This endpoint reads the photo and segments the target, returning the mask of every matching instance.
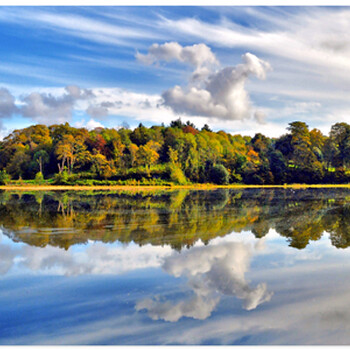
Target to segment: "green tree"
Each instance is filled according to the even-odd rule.
[[[130,140],[135,144],[138,146],[145,145],[149,140],[150,142],[150,134],[148,129],[140,123],[138,127],[134,129],[135,130],[130,133]]]
[[[218,165],[214,165],[210,171],[210,179],[213,183],[221,185],[228,184],[230,175],[226,168],[221,164],[216,164]]]
[[[15,147],[16,150],[6,167],[6,171],[12,176],[10,177],[16,178],[25,177],[26,172],[31,159],[30,156],[27,151],[28,151],[28,145],[26,148],[24,145],[20,144]]]
[[[212,132],[212,131],[209,126],[208,124],[204,124],[204,125],[201,130],[204,131]]]
[[[39,167],[39,172],[42,174],[44,174],[44,165],[48,163],[49,161],[49,156],[47,152],[43,149],[42,149],[38,151],[34,154],[34,155],[33,159],[38,163]]]

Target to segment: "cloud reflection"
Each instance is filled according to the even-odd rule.
[[[268,291],[265,283],[261,283],[254,287],[250,286],[246,278],[252,256],[256,252],[263,249],[262,241],[255,245],[239,242],[216,240],[210,246],[198,245],[181,253],[173,252],[169,246],[162,247],[148,245],[141,247],[131,244],[127,246],[106,245],[98,242],[90,244],[82,249],[71,249],[67,251],[54,247],[49,246],[42,248],[25,245],[21,245],[15,249],[6,243],[0,243],[0,274],[7,274],[15,264],[21,268],[26,268],[33,272],[70,276],[90,274],[116,274],[134,270],[152,267],[162,267],[165,272],[174,277],[185,277],[192,294],[189,298],[175,302],[171,301],[162,301],[155,298],[147,298],[136,303],[136,311],[146,309],[151,319],[161,319],[166,321],[175,322],[184,317],[204,320],[209,317],[218,304],[223,295],[234,296],[243,301],[243,309],[252,310],[262,303],[270,300],[272,293]]]
[[[2,317],[0,321],[5,324],[11,318],[17,322],[10,333],[4,326],[0,344],[133,344],[305,344],[349,344],[350,318],[350,291],[348,250],[336,250],[326,236],[306,250],[311,258],[307,259],[305,252],[289,248],[273,231],[265,239],[255,240],[252,235],[233,235],[212,240],[209,246],[198,245],[179,254],[166,247],[153,251],[151,246],[136,247],[131,244],[127,247],[94,243],[66,251],[53,247],[39,248],[11,242],[0,234],[0,273],[11,275],[11,266],[31,268],[35,275],[47,270],[50,274],[99,274],[115,274],[126,269],[133,260],[133,266],[158,266],[171,276],[182,278],[175,286],[167,283],[160,285],[155,274],[141,271],[148,283],[133,279],[124,279],[119,283],[122,287],[118,294],[119,282],[116,276],[107,276],[103,279],[88,279],[66,279],[65,285],[60,278],[57,284],[50,278],[42,283],[35,279],[36,288],[31,288],[19,278],[17,288],[11,280],[4,281],[1,293]],[[252,312],[241,311],[233,301],[232,296],[241,299],[244,309],[251,310],[271,298],[272,293],[267,291],[265,283],[254,284],[248,280],[249,275],[253,275],[267,282],[274,295],[270,302]],[[187,280],[191,293],[180,294],[182,279]],[[40,306],[40,311],[30,319],[34,305]],[[175,298],[171,300],[164,297],[170,291]],[[157,289],[163,296],[151,297]],[[145,309],[145,313],[134,312],[134,304],[138,310]],[[88,291],[77,295],[73,290]],[[315,260],[314,253],[321,254],[319,259]],[[172,322],[153,322],[152,320],[166,320]],[[150,296],[142,300],[140,295]],[[225,295],[232,297],[223,301]],[[25,320],[26,307],[29,311]],[[221,298],[221,307],[217,308]]]
[[[14,260],[16,256],[16,255],[15,251],[14,251],[5,245],[1,244],[0,245],[0,275],[4,275],[5,274],[10,270],[13,265]]]
[[[219,302],[222,295],[234,296],[243,300],[243,308],[247,310],[253,310],[259,305],[271,299],[273,293],[268,291],[265,283],[260,283],[255,287],[251,287],[245,276],[249,269],[250,263],[254,250],[261,250],[261,245],[252,247],[253,246],[239,242],[226,242],[217,245],[196,247],[188,251],[181,253],[175,253],[169,257],[165,258],[163,267],[166,272],[176,277],[186,277],[188,281],[189,286],[193,292],[193,296],[187,299],[174,303],[167,301],[161,301],[156,298],[152,298],[145,299],[137,303],[135,307],[137,311],[146,309],[150,317],[155,320],[161,319],[167,321],[174,322],[178,321],[181,317],[190,317],[196,319],[205,319],[209,317]]]
[[[10,273],[11,268],[15,266],[22,268],[28,268],[31,272],[40,273],[48,273],[54,275],[59,275],[72,276],[90,274],[117,274],[135,270],[161,266],[164,257],[171,254],[171,248],[168,246],[163,247],[146,245],[141,248],[133,244],[126,246],[108,244],[104,244],[100,242],[92,242],[88,245],[83,247],[75,247],[66,251],[57,247],[47,246],[43,248],[23,244],[19,244],[15,249],[9,244],[0,241],[0,275]]]

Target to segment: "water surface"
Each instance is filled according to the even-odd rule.
[[[101,191],[79,192],[1,192],[0,197],[0,344],[350,344],[350,262],[349,258],[350,232],[350,189],[262,189],[194,191],[116,192]]]

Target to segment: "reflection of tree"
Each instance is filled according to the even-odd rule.
[[[346,248],[350,246],[350,205],[345,205],[340,207],[330,210],[324,218],[324,222],[325,230],[330,233],[330,238],[333,245],[338,248]]]
[[[251,231],[259,238],[265,236],[272,227],[280,234],[288,239],[292,247],[302,249],[312,240],[318,240],[324,231],[330,232],[333,246],[345,248],[350,245],[349,228],[350,223],[348,206],[350,190],[324,189],[293,190],[275,189],[246,189],[244,190],[219,190],[207,191],[171,190],[123,192],[106,192],[102,191],[45,193],[41,192],[25,193],[14,193],[4,192],[0,194],[0,224],[14,241],[23,241],[29,244],[42,247],[48,245],[61,247],[67,249],[74,244],[95,240],[106,242],[118,241],[125,243],[133,241],[139,244],[169,245],[178,250],[191,246],[199,239],[206,243],[218,236],[223,236],[231,232]]]
[[[262,283],[253,288],[251,288],[245,278],[245,274],[249,269],[249,264],[253,251],[252,247],[242,243],[234,242],[220,244],[206,247],[197,247],[180,254],[176,253],[165,259],[163,266],[164,270],[175,277],[180,277],[185,276],[189,286],[193,293],[189,298],[182,299],[174,303],[157,298],[153,299],[146,299],[139,301],[136,305],[136,310],[141,310],[146,309],[150,317],[155,320],[160,319],[173,322],[177,321],[182,317],[189,317],[197,319],[205,319],[209,317],[219,302],[222,295],[235,296],[239,299],[243,299],[243,307],[247,310],[251,310],[256,308],[260,304],[270,300],[272,293],[267,291],[266,284]]]
[[[320,239],[324,230],[321,220],[322,218],[322,204],[314,203],[309,203],[304,205],[296,204],[291,208],[293,209],[288,208],[284,216],[280,218],[276,221],[276,231],[283,236],[287,237],[290,243],[290,246],[300,249],[306,248],[310,240],[316,240]]]

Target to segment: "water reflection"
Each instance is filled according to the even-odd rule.
[[[160,301],[159,297],[151,299],[145,299],[137,303],[136,310],[141,310],[146,309],[150,317],[154,320],[162,319],[173,322],[177,321],[182,317],[189,317],[202,320],[208,318],[219,302],[221,295],[225,295],[234,296],[243,300],[243,308],[247,310],[253,310],[260,304],[270,300],[273,293],[267,291],[267,287],[265,283],[260,283],[255,288],[250,287],[245,276],[249,268],[249,264],[255,249],[262,249],[262,244],[256,244],[254,248],[241,242],[226,242],[218,245],[197,247],[183,253],[176,253],[165,259],[163,266],[165,271],[175,277],[185,276],[188,284],[193,293],[191,297],[176,303],[169,301]]]
[[[222,295],[233,296],[243,300],[243,308],[247,310],[253,310],[260,304],[270,300],[272,293],[267,291],[266,283],[260,283],[255,287],[251,287],[245,277],[249,269],[250,262],[254,254],[262,250],[264,246],[262,240],[254,244],[239,242],[220,242],[209,246],[197,245],[182,253],[174,252],[168,247],[158,247],[149,245],[141,247],[133,245],[124,248],[119,245],[104,245],[100,243],[90,244],[79,250],[65,250],[49,246],[44,249],[27,245],[14,246],[7,243],[0,243],[0,274],[5,275],[15,266],[23,271],[34,272],[42,274],[73,276],[94,274],[101,275],[119,274],[140,269],[160,267],[168,274],[176,278],[183,277],[187,280],[187,285],[192,296],[175,304],[171,301],[161,301],[159,296],[138,301],[135,308],[139,311],[145,309],[153,320],[162,319],[166,321],[177,321],[182,317],[190,317],[196,319],[205,319],[209,317],[219,302]]]
[[[338,248],[347,248],[350,244],[350,189],[304,189],[300,190],[278,189],[248,189],[243,190],[190,191],[124,192],[68,192],[46,193],[41,192],[25,193],[15,193],[3,192],[0,196],[0,226],[5,234],[14,241],[27,243],[33,246],[45,247],[49,245],[66,249],[76,244],[86,243],[90,240],[107,243],[118,242],[127,243],[134,242],[140,245],[150,244],[163,246],[168,245],[179,251],[185,247],[189,247],[199,240],[207,244],[211,239],[234,232],[251,231],[258,238],[264,237],[272,228],[288,240],[290,246],[303,250],[311,241],[319,240],[324,232],[329,232],[332,244]]]
[[[60,248],[48,246],[43,249],[39,247],[25,245],[15,246],[8,243],[0,243],[0,274],[7,274],[12,268],[16,266],[21,269],[28,269],[27,273],[34,272],[57,275],[74,276],[91,274],[96,275],[101,274],[118,274],[139,269],[155,267],[159,267],[162,263],[164,257],[171,254],[171,247],[160,247],[148,245],[141,248],[135,245],[125,247],[118,245],[105,245],[99,242],[92,243],[78,247],[79,249],[62,250]]]
[[[304,190],[239,190],[133,192],[116,192],[1,193],[0,199],[0,344],[350,344],[349,330],[350,310],[349,250],[350,238],[350,191],[346,189]]]

